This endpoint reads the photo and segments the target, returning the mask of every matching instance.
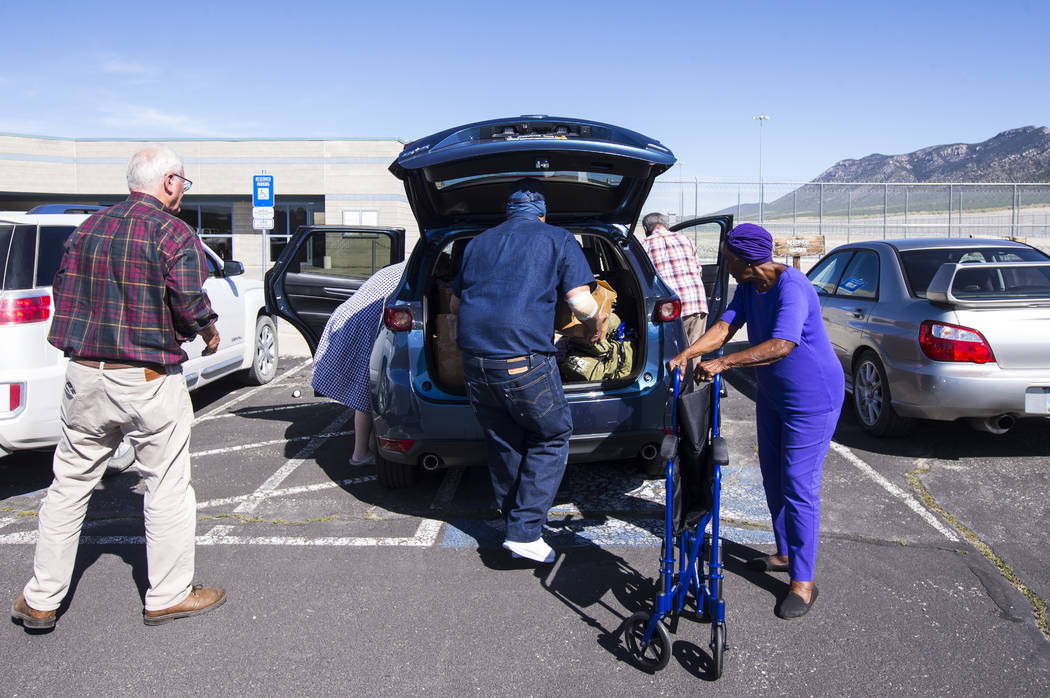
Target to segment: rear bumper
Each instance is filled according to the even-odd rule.
[[[960,364],[940,363],[912,369],[894,368],[889,376],[894,409],[902,416],[947,421],[965,418],[984,418],[1008,414],[1017,418],[1032,417],[1050,417],[1050,412],[1033,412],[1025,409],[1032,406],[1032,397],[1026,397],[1050,388],[1050,371],[1045,369],[1005,370],[994,364]]]
[[[60,404],[65,376],[65,359],[59,364],[40,369],[30,369],[14,373],[6,371],[0,374],[0,384],[5,386],[10,383],[23,383],[25,387],[25,407],[15,416],[0,420],[0,456],[16,451],[48,448],[57,444],[61,435]]]
[[[661,429],[641,432],[573,435],[570,439],[569,463],[573,463],[620,460],[634,458],[648,444],[658,449],[665,432]],[[422,464],[424,456],[436,456],[440,463],[437,467],[465,467],[486,465],[486,443],[483,439],[473,440],[433,440],[417,441],[406,452],[390,451],[379,447],[379,455],[387,461],[406,464]]]
[[[653,444],[658,448],[670,420],[670,400],[665,384],[656,383],[643,390],[636,390],[626,395],[569,395],[574,432],[570,439],[569,462],[584,462],[635,458],[645,445]],[[386,438],[413,442],[405,451],[392,451],[380,448],[379,455],[388,461],[406,464],[420,462],[425,455],[435,455],[445,467],[480,465],[486,463],[486,443],[484,433],[469,403],[436,403],[424,401],[413,395],[409,399],[385,402],[389,405],[395,404],[403,410],[400,414],[391,409],[379,410],[373,399],[374,431],[377,438]]]

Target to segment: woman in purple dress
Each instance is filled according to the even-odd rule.
[[[844,395],[844,376],[822,321],[818,297],[807,277],[800,271],[772,260],[773,239],[763,227],[744,223],[728,233],[726,245],[727,268],[738,284],[734,297],[720,319],[694,343],[667,363],[670,370],[685,369],[689,360],[718,350],[746,323],[749,348],[697,364],[694,378],[707,381],[728,368],[754,367],[757,380],[756,414],[759,460],[778,553],[753,559],[748,566],[758,570],[790,573],[790,586],[774,608],[779,618],[799,618],[807,613],[819,595],[813,580],[819,537],[820,490],[824,459],[835,430]]]

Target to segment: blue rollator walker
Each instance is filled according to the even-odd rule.
[[[666,493],[665,532],[663,537],[659,588],[652,613],[641,610],[624,622],[625,643],[634,661],[643,669],[654,672],[665,667],[670,659],[671,641],[663,619],[671,614],[674,627],[690,596],[699,619],[710,623],[711,673],[715,679],[722,675],[723,655],[729,648],[726,639],[725,606],[722,596],[723,571],[719,519],[721,466],[728,464],[728,450],[724,439],[719,436],[719,403],[722,376],[716,375],[713,381],[694,386],[690,379],[688,393],[680,396],[681,374],[675,370],[673,379],[672,429],[661,444],[661,455],[666,461]],[[712,532],[704,535],[709,524]]]

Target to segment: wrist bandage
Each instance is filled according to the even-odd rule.
[[[567,302],[575,317],[582,322],[591,319],[598,313],[599,309],[598,305],[590,293],[582,292],[567,298]]]

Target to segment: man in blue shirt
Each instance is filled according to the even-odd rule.
[[[458,313],[458,343],[462,353],[467,394],[486,436],[488,462],[495,498],[507,524],[504,545],[515,556],[542,562],[554,562],[554,552],[541,537],[542,529],[565,470],[573,425],[554,356],[553,331],[556,304],[563,297],[584,327],[588,341],[597,342],[606,320],[590,293],[595,279],[580,247],[571,232],[545,223],[546,205],[542,183],[527,178],[517,183],[507,201],[507,221],[476,236],[467,246],[459,275],[453,283],[452,311]]]

